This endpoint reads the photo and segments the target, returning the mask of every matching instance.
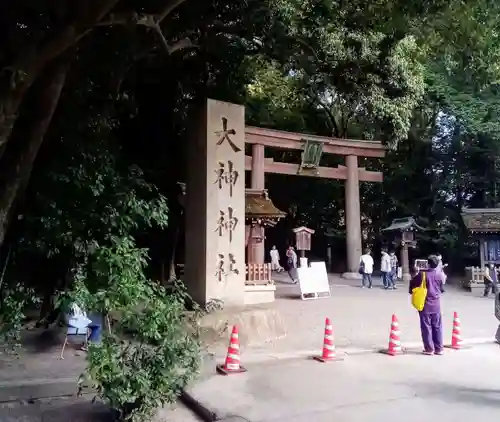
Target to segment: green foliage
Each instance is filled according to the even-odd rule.
[[[92,345],[89,352],[89,366],[82,380],[82,384],[90,382],[97,391],[98,395],[115,409],[120,420],[143,421],[150,417],[158,407],[166,403],[173,403],[181,391],[196,374],[200,363],[195,321],[186,315],[184,305],[186,298],[183,289],[177,289],[175,293],[167,294],[164,288],[144,280],[133,285],[125,282],[113,287],[126,295],[132,293],[129,301],[124,303],[117,299],[112,309],[115,315],[119,315],[117,324],[113,326],[113,334],[106,335],[101,345]],[[105,295],[98,292],[98,297],[102,297],[104,302],[109,303]]]
[[[21,332],[25,316],[25,311],[28,305],[36,304],[38,300],[32,289],[20,283],[16,283],[9,286],[0,284],[0,355],[3,348],[6,352],[15,352],[21,345]]]

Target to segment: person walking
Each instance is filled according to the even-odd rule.
[[[500,294],[497,290],[497,292],[495,295],[495,315],[496,319],[500,322]],[[495,337],[496,341],[500,344],[500,325],[499,323]]]
[[[491,291],[495,296],[498,291],[497,282],[498,284],[498,275],[497,270],[494,264],[490,263],[491,264],[485,266],[484,274],[484,281],[485,287],[483,296],[488,297]]]
[[[297,255],[293,247],[294,246],[289,246],[286,252],[288,273],[294,284],[298,282],[297,267]]]
[[[392,285],[395,286],[396,284],[395,280],[396,281],[398,277],[398,259],[394,251],[391,251],[389,255],[390,255],[391,271],[391,277]]]
[[[372,287],[372,276],[374,264],[373,258],[372,258],[370,249],[366,248],[363,255],[360,258],[360,266],[359,271],[362,276],[362,288],[365,288],[367,283],[370,290]]]
[[[270,251],[271,264],[271,268],[273,271],[277,271],[279,272],[283,270],[283,269],[280,264],[280,257],[279,252],[276,247],[277,246],[273,245],[271,250]]]
[[[423,353],[427,355],[442,355],[443,351],[443,345],[442,322],[440,297],[444,291],[443,284],[442,273],[437,269],[438,265],[438,259],[435,255],[431,255],[428,259],[428,269],[420,271],[410,282],[409,289],[411,295],[414,289],[421,286],[425,276],[427,292],[423,309],[419,313],[421,334],[424,347]]]
[[[390,288],[395,289],[395,287],[392,281],[391,280],[391,270],[392,272],[391,264],[391,259],[389,255],[385,249],[382,249],[381,265],[381,269],[383,285],[385,289],[389,289]]]
[[[446,284],[447,276],[444,270],[445,266],[446,268],[448,264],[444,264],[442,258],[442,256],[439,252],[436,256],[438,260],[438,264],[437,271],[442,273],[443,283],[444,284]]]

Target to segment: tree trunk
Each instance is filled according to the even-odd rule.
[[[33,117],[21,139],[22,145],[17,145],[13,154],[1,167],[0,174],[1,185],[0,190],[0,246],[2,245],[7,229],[10,216],[14,208],[19,192],[24,189],[29,179],[34,162],[58,103],[70,62],[70,55],[65,55],[56,60],[52,65],[47,67],[36,87],[39,91],[34,99],[33,106],[30,113]]]
[[[84,36],[117,4],[120,0],[102,0],[96,2],[85,15],[70,23],[60,31],[39,46],[38,44],[21,49],[19,57],[15,59],[11,65],[4,68],[2,78],[0,82],[0,159],[5,150],[21,104],[26,93],[46,66],[78,42]]]

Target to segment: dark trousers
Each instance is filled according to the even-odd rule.
[[[90,331],[90,334],[88,340],[93,343],[99,343],[101,339],[102,327],[101,325],[92,323],[87,327]]]
[[[394,286],[394,283],[392,279],[391,272],[382,272],[382,279],[384,287],[387,288]]]
[[[440,312],[432,313],[423,312],[419,312],[421,332],[424,348],[426,352],[441,352],[443,349],[442,320]]]
[[[392,268],[391,273],[391,278],[393,285],[395,285],[397,278],[397,266],[396,268]]]
[[[491,291],[494,295],[496,295],[498,291],[498,288],[496,282],[492,282],[488,280],[483,283],[485,283],[484,296],[487,297]]]
[[[365,286],[367,283],[368,285],[368,287],[372,287],[372,274],[363,273],[362,276],[362,286]]]

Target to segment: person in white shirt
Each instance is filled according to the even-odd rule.
[[[365,288],[368,283],[368,288],[372,289],[372,276],[374,264],[373,258],[372,258],[370,249],[366,248],[364,252],[360,259],[360,266],[359,271],[362,276],[362,287]]]
[[[87,340],[92,343],[99,343],[101,339],[102,328],[102,324],[98,322],[99,318],[95,315],[94,315],[93,319],[90,319],[84,309],[80,308],[76,303],[72,303],[68,312],[64,315],[66,323],[69,327],[77,329],[77,331],[81,331],[87,329],[90,331]],[[84,344],[81,349],[85,351],[87,350]]]
[[[396,288],[391,276],[391,270],[392,272],[391,263],[391,258],[385,249],[382,249],[381,266],[382,279],[385,290],[390,288],[394,289]]]
[[[437,256],[438,262],[438,266],[436,269],[436,271],[440,272],[442,276],[443,282],[444,285],[446,282],[447,277],[445,272],[444,269],[446,266],[447,268],[447,264],[443,264],[442,256],[439,252],[436,256]]]
[[[280,264],[280,258],[279,251],[275,248],[277,247],[273,245],[271,251],[270,249],[271,267],[273,271],[277,271],[279,272],[283,270],[283,269]]]

